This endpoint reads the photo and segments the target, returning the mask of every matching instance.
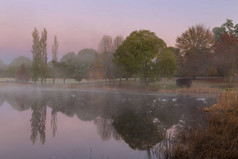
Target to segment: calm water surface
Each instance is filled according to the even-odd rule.
[[[0,134],[0,159],[108,159],[139,159],[156,158],[156,145],[164,140],[167,136],[175,131],[178,126],[192,126],[196,123],[201,122],[204,118],[204,114],[196,108],[200,106],[205,107],[209,106],[215,102],[215,98],[193,97],[186,95],[157,95],[135,94],[109,92],[65,91],[41,90],[31,89],[27,90],[21,89],[2,89],[0,92],[0,123],[1,127]]]

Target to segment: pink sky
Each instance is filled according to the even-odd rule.
[[[31,57],[32,38],[31,34],[35,26],[40,31],[45,27],[48,32],[48,53],[49,61],[51,58],[51,47],[54,35],[58,36],[60,57],[64,54],[71,51],[77,52],[85,48],[92,48],[97,49],[98,44],[103,35],[111,35],[113,38],[118,35],[128,36],[132,31],[140,29],[147,29],[156,33],[158,37],[162,38],[169,46],[174,46],[176,37],[184,31],[190,26],[198,24],[203,24],[209,28],[219,26],[226,21],[227,18],[232,19],[234,23],[238,23],[238,0],[199,0],[195,1],[187,0],[136,0],[76,0],[1,0],[0,11],[0,58],[4,61],[8,63],[14,58],[21,56]]]

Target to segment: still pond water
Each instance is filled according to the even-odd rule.
[[[0,91],[0,123],[1,127],[0,134],[0,159],[147,159],[148,157],[157,158],[156,146],[164,140],[168,134],[173,134],[177,128],[185,125],[189,126],[202,121],[204,118],[204,114],[196,108],[209,106],[215,102],[215,97],[193,97],[186,95],[153,95],[134,93],[97,92],[89,91],[71,91],[49,90],[41,90],[31,89],[27,90],[19,89],[5,89]]]

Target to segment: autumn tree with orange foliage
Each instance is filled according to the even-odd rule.
[[[181,36],[177,37],[176,41],[176,45],[180,52],[181,57],[179,62],[178,63],[180,64],[179,69],[179,71],[180,75],[185,76],[191,76],[195,78],[197,76],[208,75],[209,61],[211,58],[211,48],[214,43],[213,35],[211,31],[204,26],[202,25],[197,25],[195,26],[189,27]]]

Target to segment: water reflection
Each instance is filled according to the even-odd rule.
[[[27,91],[23,93],[22,91],[6,91],[4,92],[0,92],[0,103],[2,103],[6,100],[12,107],[19,111],[31,110],[32,113],[30,121],[31,129],[31,134],[30,139],[34,145],[38,139],[43,145],[46,141],[46,123],[47,109],[51,109],[51,119],[50,119],[52,135],[54,137],[57,132],[57,121],[57,115],[59,112],[69,117],[77,116],[78,119],[84,121],[93,121],[97,128],[98,133],[102,140],[105,141],[112,139],[125,141],[129,146],[131,148],[135,150],[146,150],[150,159],[151,154],[151,149],[165,138],[168,131],[171,127],[177,124],[182,120],[188,125],[193,125],[198,122],[202,124],[203,117],[203,113],[196,108],[199,106],[208,106],[216,101],[214,98],[204,99],[193,98],[189,96],[163,96],[141,95],[126,94],[74,92],[50,91]]]
[[[165,130],[164,132],[163,126],[160,125],[160,123],[154,122],[153,123],[153,119],[151,115],[146,114],[146,112],[136,112],[132,110],[128,110],[123,113],[116,116],[113,123],[114,127],[116,130],[122,137],[125,142],[129,144],[129,146],[133,149],[143,150],[147,150],[153,147],[153,146],[164,138]]]
[[[35,102],[33,106],[32,104],[31,110],[32,108],[32,116],[30,121],[31,123],[31,134],[30,139],[32,140],[33,144],[36,142],[38,136],[41,143],[44,144],[46,139],[45,130],[46,130],[45,126],[46,122],[46,103],[43,101],[39,101],[41,102]]]

